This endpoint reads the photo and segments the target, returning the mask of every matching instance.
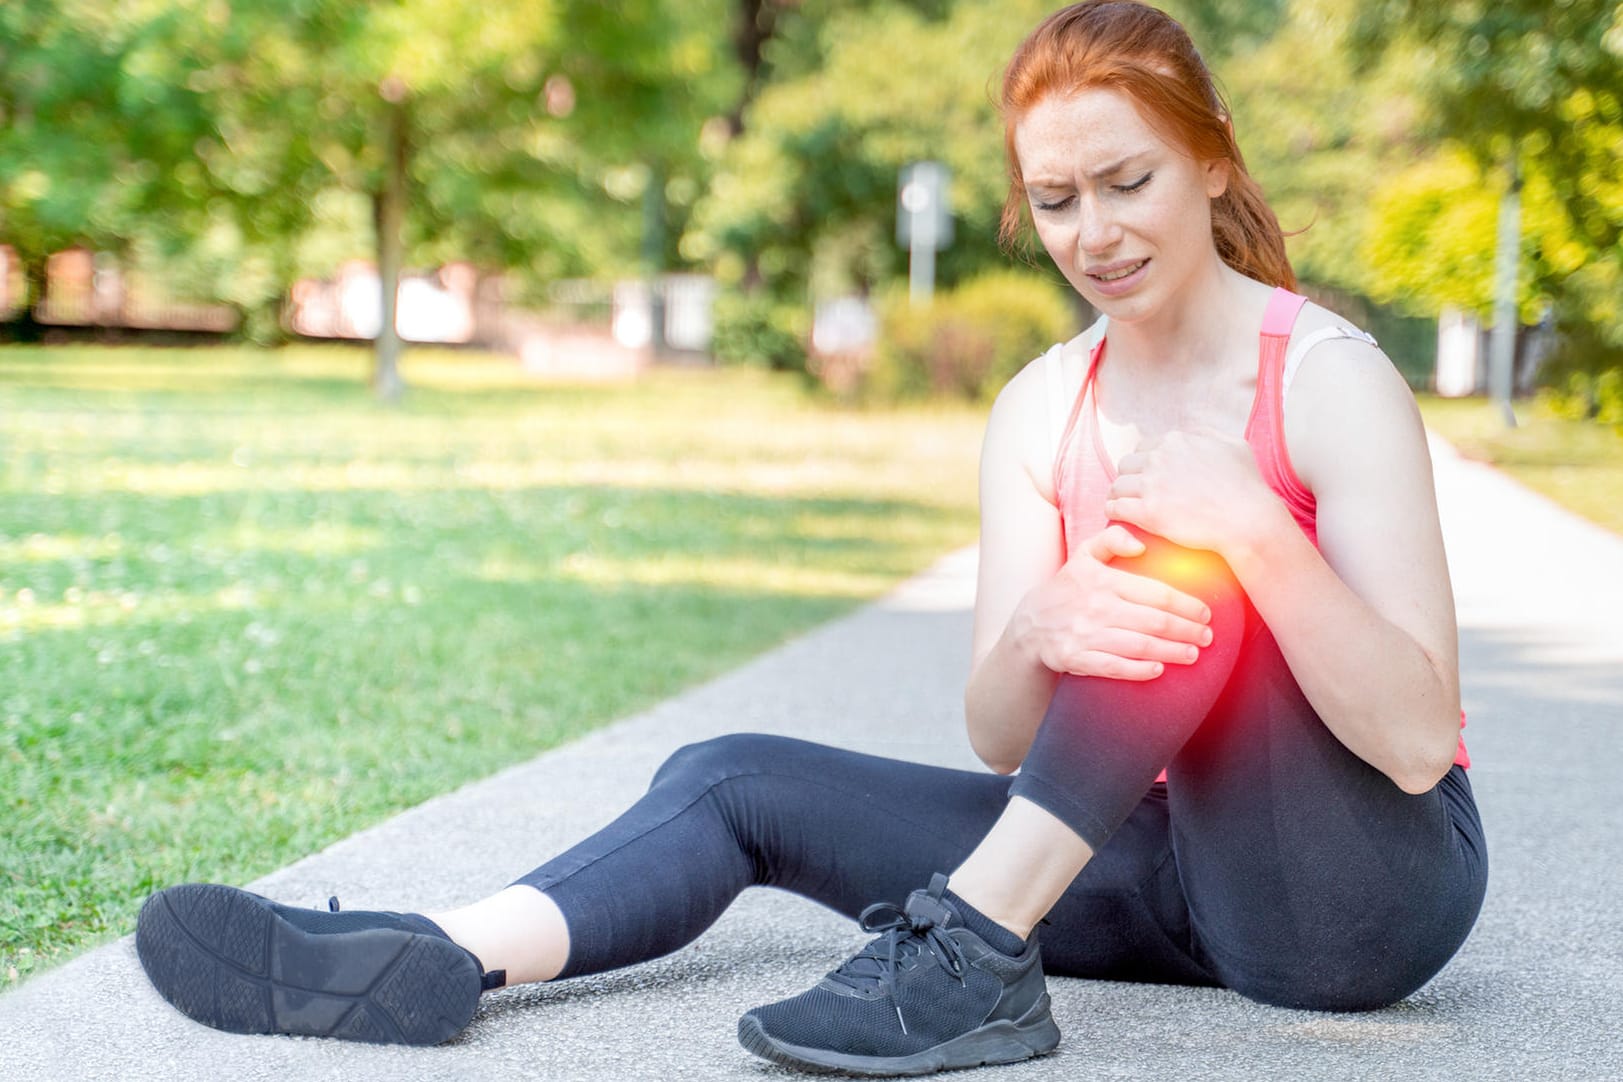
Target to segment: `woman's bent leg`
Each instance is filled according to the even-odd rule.
[[[1157,580],[1202,600],[1211,611],[1212,640],[1192,665],[1168,665],[1162,675],[1148,682],[1072,676],[1062,678],[1010,793],[1046,810],[1076,833],[1093,850],[1099,849],[1134,809],[1157,777],[1206,719],[1232,675],[1249,627],[1257,622],[1255,613],[1226,563],[1216,553],[1185,549],[1158,537],[1133,530],[1147,546],[1143,555],[1114,561],[1112,566]]]
[[[1115,561],[1113,566],[1155,579],[1203,600],[1211,610],[1212,641],[1193,665],[1168,667],[1161,677],[1144,682],[1073,676],[1063,677],[1012,788],[1009,808],[965,863],[952,873],[951,888],[977,910],[1022,938],[1046,914],[1080,871],[1141,803],[1156,777],[1208,715],[1230,677],[1248,626],[1248,602],[1225,562],[1214,553],[1189,550],[1134,529],[1147,548],[1140,556]]]
[[[1370,1009],[1400,1000],[1433,976],[1462,944],[1478,914],[1486,883],[1486,848],[1466,774],[1458,765],[1430,792],[1412,796],[1345,748],[1310,708],[1267,627],[1258,626],[1248,641],[1232,681],[1210,719],[1183,748],[1168,769],[1172,843],[1192,922],[1191,949],[1224,984],[1263,1002],[1322,1009]]]
[[[1070,830],[1092,850],[1112,838],[1157,769],[1167,764],[1172,849],[1180,892],[1159,892],[1160,926],[1186,929],[1189,961],[1222,983],[1265,1002],[1336,1009],[1368,1008],[1393,1002],[1417,988],[1450,958],[1474,923],[1485,885],[1485,847],[1464,771],[1457,767],[1431,792],[1412,797],[1343,746],[1308,704],[1272,636],[1223,564],[1184,563],[1175,547],[1145,553],[1140,570],[1204,599],[1213,609],[1214,641],[1196,664],[1142,684],[1075,677],[1063,679],[1010,795],[1048,812],[1048,831]],[[1008,851],[997,836],[1014,817],[1004,817],[970,863],[987,849]],[[1033,909],[1054,899],[1026,899]]]

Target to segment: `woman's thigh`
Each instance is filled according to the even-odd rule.
[[[1174,759],[1169,769],[1170,841],[1190,915],[1191,952],[1226,985],[1264,1002],[1329,1009],[1368,1009],[1397,1001],[1433,976],[1465,940],[1480,907],[1486,879],[1486,852],[1468,781],[1458,766],[1428,794],[1410,795],[1344,747],[1311,709],[1268,629],[1259,622],[1212,714]]]

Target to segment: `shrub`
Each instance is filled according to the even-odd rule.
[[[713,312],[712,354],[719,363],[757,365],[774,370],[804,371],[806,366],[807,317],[799,306],[778,302],[765,292],[745,293],[726,291],[716,297]]]
[[[1575,420],[1591,420],[1623,431],[1623,348],[1604,333],[1581,323],[1562,327],[1557,347],[1541,368],[1539,377],[1545,388],[1541,395],[1557,414]]]
[[[891,401],[939,394],[978,400],[990,399],[1024,365],[1055,342],[1072,337],[1078,320],[1068,291],[1048,279],[1019,271],[1000,271],[977,277],[921,306],[910,306],[905,293],[892,293],[880,303],[881,335],[863,385],[863,396],[873,401]]]

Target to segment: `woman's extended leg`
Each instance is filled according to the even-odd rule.
[[[415,1043],[443,1040],[467,1024],[481,987],[593,972],[666,954],[699,934],[745,886],[761,884],[798,892],[850,915],[879,897],[897,899],[934,869],[953,866],[982,837],[1007,803],[1008,777],[906,763],[779,737],[738,734],[682,748],[659,769],[646,795],[609,826],[489,899],[428,918],[411,914],[294,910],[232,888],[195,884],[161,891],[144,908],[137,938],[143,964],[164,997],[200,1022],[240,1032],[289,1032]],[[1063,938],[1061,972],[1171,980],[1202,979],[1182,959],[1152,947],[1166,938],[1147,911],[1118,904],[1162,864],[1168,843],[1164,799],[1148,801],[1068,894],[1064,905],[1080,932]]]
[[[570,937],[567,921],[551,897],[528,887],[515,884],[493,895],[455,910],[427,914],[453,941],[474,954],[488,971],[501,971],[503,984],[520,984],[555,979],[568,959]]]
[[[507,893],[534,888],[559,912],[568,931],[563,963],[553,975],[567,977],[606,970],[670,953],[702,933],[748,885],[773,886],[803,895],[853,917],[876,898],[899,897],[934,869],[959,861],[1000,813],[1007,799],[1008,778],[892,760],[774,735],[736,734],[681,748],[658,770],[647,793],[608,827],[519,879]]]

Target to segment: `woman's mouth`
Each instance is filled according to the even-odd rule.
[[[1130,276],[1147,263],[1148,258],[1118,267],[1107,272],[1089,272],[1089,276],[1100,282],[1114,282]]]
[[[1143,278],[1150,259],[1146,258],[1141,260],[1116,265],[1097,271],[1086,272],[1086,276],[1093,282],[1095,291],[1103,295],[1114,296],[1128,291],[1136,287]]]

